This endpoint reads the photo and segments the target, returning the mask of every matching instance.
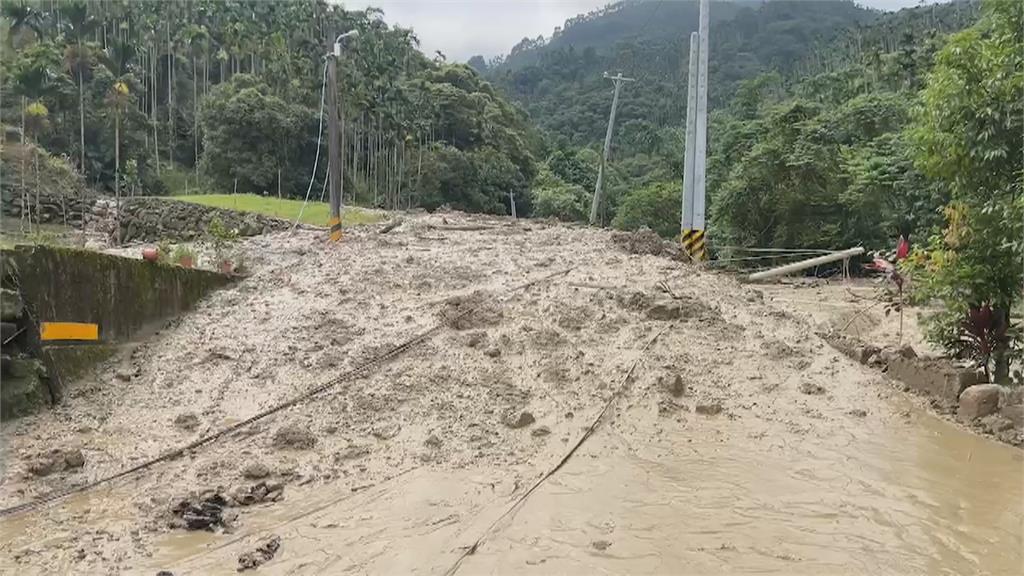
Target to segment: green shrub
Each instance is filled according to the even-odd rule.
[[[680,230],[681,192],[679,183],[658,182],[630,192],[622,201],[612,222],[613,227],[623,230],[633,230],[646,226],[663,237],[670,238],[677,236]]]

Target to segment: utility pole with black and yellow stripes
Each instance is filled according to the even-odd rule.
[[[681,223],[681,243],[688,256],[695,261],[706,261],[705,211],[707,124],[708,58],[709,0],[700,0],[699,28],[697,33],[691,33],[689,59],[687,116]]]

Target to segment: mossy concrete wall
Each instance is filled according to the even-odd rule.
[[[218,273],[150,262],[71,248],[38,246],[16,246],[11,252],[23,301],[37,322],[85,322],[99,324],[100,339],[108,343],[130,339],[152,322],[176,315],[188,309],[209,291],[229,283],[231,278]]]
[[[41,359],[47,365],[49,394],[52,401],[58,401],[69,382],[83,373],[96,362],[110,355],[119,343],[144,337],[148,331],[157,327],[165,320],[186,311],[210,291],[231,282],[229,277],[217,273],[149,262],[72,248],[36,245],[3,250],[4,277],[20,294],[25,310],[25,336],[21,348]],[[43,343],[38,340],[39,322],[74,322],[93,323],[99,326],[100,341],[95,343]]]

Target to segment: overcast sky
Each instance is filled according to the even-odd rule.
[[[339,0],[343,5],[351,9],[360,9],[370,6],[382,8],[387,22],[414,29],[421,42],[421,49],[428,55],[439,49],[452,61],[463,61],[478,53],[490,57],[506,53],[523,37],[550,36],[554,27],[562,25],[568,18],[607,4],[611,0]],[[894,10],[920,4],[922,0],[857,0],[862,5],[887,10]],[[929,3],[937,0],[924,0]]]

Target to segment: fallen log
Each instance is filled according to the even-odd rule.
[[[493,226],[479,225],[427,225],[428,229],[456,231],[478,231],[495,229]]]

